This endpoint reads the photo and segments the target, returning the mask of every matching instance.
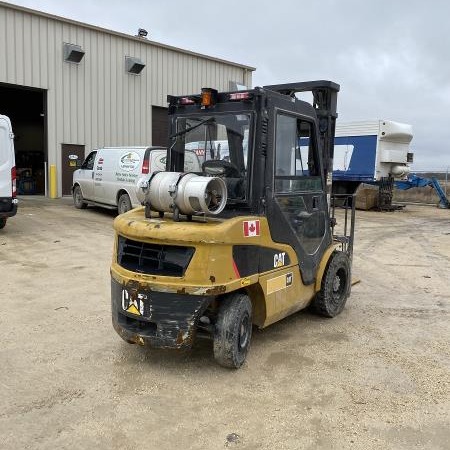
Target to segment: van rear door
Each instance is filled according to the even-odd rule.
[[[15,192],[15,186],[13,186],[13,177],[15,181],[15,162],[12,130],[10,120],[5,116],[0,116],[0,198],[8,199],[12,199],[13,195],[13,189]]]
[[[143,174],[152,173],[156,171],[166,171],[167,154],[167,150],[162,148],[150,148],[146,150],[144,162],[144,168],[148,164],[148,169],[142,172]],[[184,168],[186,172],[200,172],[202,171],[200,163],[198,157],[194,151],[187,150],[185,154],[185,166]],[[149,164],[146,162],[149,158]]]
[[[147,149],[146,154],[146,160],[149,152],[149,162],[150,160],[149,170],[150,171],[146,173],[152,173],[156,171],[166,171],[167,149]]]

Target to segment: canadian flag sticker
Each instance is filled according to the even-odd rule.
[[[260,221],[258,220],[254,220],[250,221],[244,221],[243,224],[244,237],[247,237],[260,236]]]

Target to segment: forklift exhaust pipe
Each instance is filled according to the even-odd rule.
[[[137,184],[137,196],[141,203],[149,205],[152,210],[162,212],[173,212],[177,209],[181,214],[190,215],[197,213],[204,213],[214,215],[219,214],[225,207],[227,200],[227,190],[225,182],[222,178],[201,176],[191,173],[165,172],[158,172],[153,175],[150,180],[140,179]]]

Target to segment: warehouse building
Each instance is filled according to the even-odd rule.
[[[104,146],[167,145],[167,121],[166,98],[168,94],[179,95],[200,92],[201,87],[207,86],[220,90],[230,90],[252,86],[252,72],[254,68],[154,42],[146,38],[146,31],[142,29],[132,36],[18,6],[0,2],[0,113],[10,116],[14,128],[19,194],[49,194],[53,196],[69,195],[73,171],[79,163],[92,149]]]

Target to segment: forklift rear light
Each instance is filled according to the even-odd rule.
[[[240,92],[236,93],[231,93],[229,96],[229,100],[232,101],[236,101],[247,100],[251,98],[251,96],[249,92]]]
[[[182,105],[191,105],[195,104],[195,101],[188,97],[183,97],[179,99],[179,104]]]

